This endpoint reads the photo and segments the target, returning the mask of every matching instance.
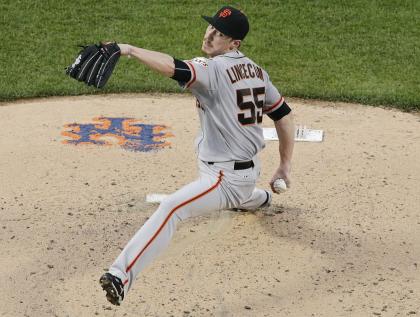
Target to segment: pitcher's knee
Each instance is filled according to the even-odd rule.
[[[172,196],[167,196],[169,197],[164,198],[161,203],[158,210],[168,216],[176,218],[178,220],[183,220],[187,217],[183,217],[182,207],[182,203],[180,203],[177,199]]]
[[[168,212],[172,211],[177,205],[176,199],[171,195],[166,197],[160,202],[159,209],[163,209],[168,210]]]

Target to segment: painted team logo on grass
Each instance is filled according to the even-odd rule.
[[[164,139],[175,136],[172,133],[164,131],[169,127],[162,125],[146,124],[138,123],[138,120],[131,118],[118,118],[101,117],[92,119],[98,123],[86,124],[73,123],[64,125],[65,131],[62,132],[62,135],[70,138],[70,140],[64,140],[63,144],[72,144],[76,145],[91,144],[103,146],[111,146],[116,144],[127,150],[146,152],[154,150],[159,150],[172,144]]]

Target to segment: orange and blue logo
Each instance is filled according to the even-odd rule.
[[[162,149],[172,144],[166,140],[166,138],[175,136],[171,133],[166,131],[168,127],[164,125],[139,123],[138,120],[131,118],[121,118],[100,117],[92,119],[97,123],[82,124],[74,123],[64,125],[64,130],[61,135],[71,138],[62,142],[65,144],[82,145],[89,144],[104,146],[111,146],[116,144],[127,150],[145,152]]]

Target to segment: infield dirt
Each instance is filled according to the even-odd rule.
[[[0,138],[1,146],[0,169],[0,229],[1,316],[315,316],[403,316],[420,314],[420,115],[359,105],[290,99],[296,123],[326,131],[323,143],[296,143],[293,163],[292,188],[286,193],[274,196],[273,204],[268,210],[251,213],[221,211],[181,223],[168,250],[140,275],[121,307],[110,306],[97,281],[125,244],[158,206],[144,202],[149,193],[170,193],[195,179],[197,170],[193,142],[199,125],[194,100],[190,95],[108,95],[41,99],[0,105]],[[168,133],[163,138],[168,144],[153,151],[134,151],[119,146],[125,141],[110,135],[95,135],[94,140],[107,140],[112,145],[68,144],[64,141],[77,140],[77,130],[92,124],[97,117],[118,118],[134,118],[136,123],[165,126],[153,131]],[[277,142],[269,141],[261,156],[263,168],[259,186],[268,189],[268,182],[279,161]],[[68,124],[79,123],[76,129],[70,135]],[[263,125],[271,128],[272,122],[265,117]]]

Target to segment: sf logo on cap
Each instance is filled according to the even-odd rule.
[[[231,15],[231,13],[232,13],[230,9],[224,9],[219,15],[219,17],[225,18]]]

